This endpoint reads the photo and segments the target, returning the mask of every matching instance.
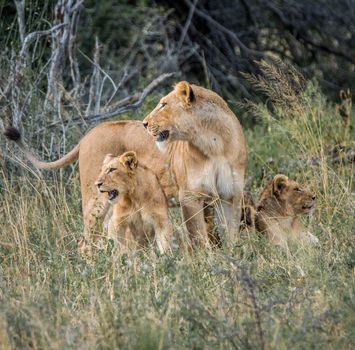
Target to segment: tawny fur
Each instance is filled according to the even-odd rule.
[[[204,246],[209,245],[207,230],[203,207],[206,202],[218,204],[216,219],[227,243],[233,243],[237,237],[241,210],[241,203],[247,159],[247,150],[242,128],[237,118],[222,98],[212,91],[186,82],[179,82],[171,93],[161,99],[158,105],[143,121],[149,132],[154,138],[158,144],[164,143],[168,156],[171,170],[174,175],[179,191],[179,198],[185,223],[193,243]],[[161,137],[167,134],[168,138],[162,141]]]
[[[159,145],[166,144],[166,152],[160,152],[153,139],[144,129],[142,123],[135,121],[123,121],[103,123],[90,131],[73,150],[59,160],[47,163],[40,161],[30,153],[20,139],[17,143],[34,165],[43,169],[57,169],[68,165],[79,159],[79,165],[83,213],[86,231],[91,238],[100,237],[102,230],[102,224],[108,214],[107,194],[98,194],[94,184],[98,176],[105,154],[117,155],[134,149],[141,164],[155,171],[168,199],[179,197],[183,203],[182,209],[187,227],[193,241],[198,241],[203,245],[208,245],[207,231],[203,213],[203,207],[207,200],[213,203],[219,198],[220,202],[217,218],[221,227],[230,235],[228,241],[233,242],[236,237],[235,233],[239,225],[241,196],[244,185],[244,178],[247,161],[246,145],[242,129],[238,120],[221,97],[209,90],[181,81],[172,92],[162,98],[161,102],[168,103],[162,107],[160,103],[146,119],[151,133],[156,138],[166,122],[171,132],[169,139]],[[155,124],[155,119],[160,121]]]
[[[9,127],[4,131],[4,135],[10,140],[15,142],[25,154],[28,159],[38,168],[48,170],[61,168],[66,166],[72,163],[78,159],[79,151],[80,148],[79,145],[76,145],[73,150],[59,160],[52,162],[48,162],[50,163],[40,161],[38,158],[31,153],[23,142],[20,131],[13,127]]]
[[[241,217],[241,224],[246,228],[249,230],[254,231],[255,229],[256,206],[256,204],[250,192],[243,192],[242,210]]]
[[[311,243],[318,244],[318,239],[305,229],[300,217],[310,212],[316,206],[316,197],[314,193],[310,191],[307,187],[303,186],[296,182],[288,179],[285,175],[276,175],[272,181],[266,186],[261,195],[260,201],[257,207],[256,220],[256,229],[260,232],[266,234],[273,244],[278,245],[286,249],[291,241],[296,241],[307,244]]]
[[[147,246],[149,242],[155,241],[160,252],[164,253],[169,251],[172,234],[172,227],[169,221],[168,214],[168,207],[165,195],[153,171],[144,166],[140,165],[135,152],[126,152],[118,157],[111,155],[107,155],[104,160],[100,174],[95,184],[97,185],[100,192],[110,193],[110,191],[117,191],[117,196],[113,200],[112,216],[109,220],[108,225],[108,229],[109,237],[115,239],[123,246],[127,245],[125,241],[127,229],[141,248]]]
[[[20,133],[16,130],[8,130],[7,136],[10,140],[15,141],[20,148],[31,162],[37,167],[41,169],[58,169],[69,165],[79,159],[79,166],[82,200],[82,208],[84,220],[86,237],[90,240],[98,238],[102,235],[102,225],[104,221],[108,221],[111,213],[109,209],[108,201],[106,193],[98,193],[97,189],[94,183],[98,176],[105,156],[109,154],[117,155],[133,149],[136,152],[141,164],[153,169],[157,175],[167,197],[170,200],[177,197],[177,190],[174,186],[173,175],[169,170],[168,163],[165,155],[158,150],[153,139],[148,135],[141,122],[137,121],[119,121],[115,122],[108,122],[98,125],[85,135],[77,145],[68,154],[54,162],[41,162],[36,156],[31,153],[21,139]]]

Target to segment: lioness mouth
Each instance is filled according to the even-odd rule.
[[[113,191],[109,191],[108,194],[108,199],[111,200],[115,199],[118,195],[120,193],[116,190],[111,190]]]
[[[169,131],[167,130],[160,132],[157,138],[158,143],[159,142],[162,142],[168,139],[169,135]]]

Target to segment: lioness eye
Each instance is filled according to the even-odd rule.
[[[168,104],[166,102],[162,102],[160,105],[160,109],[162,109]]]
[[[299,188],[297,186],[294,190],[297,192],[301,192],[303,191]]]
[[[108,172],[106,173],[110,173],[118,169],[116,168],[109,168]]]

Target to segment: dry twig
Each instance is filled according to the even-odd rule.
[[[172,78],[176,73],[165,73],[156,78],[148,85],[144,89],[141,94],[135,94],[131,96],[125,98],[124,101],[137,101],[130,104],[121,105],[123,104],[119,102],[120,107],[113,111],[103,113],[94,115],[90,115],[82,118],[80,117],[74,118],[69,121],[72,126],[79,125],[84,119],[86,123],[87,122],[92,123],[104,120],[114,116],[122,114],[131,111],[140,107],[143,103],[146,97],[155,89],[162,83],[166,80]],[[37,134],[57,126],[62,122],[58,121],[50,124],[45,127],[38,130]]]

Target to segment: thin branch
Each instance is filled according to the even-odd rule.
[[[176,74],[174,73],[166,73],[161,75],[157,78],[152,81],[142,92],[137,101],[131,105],[123,106],[114,111],[96,115],[91,116],[87,116],[85,119],[92,122],[94,121],[98,121],[112,117],[116,115],[125,113],[138,108],[142,105],[146,97],[159,85],[166,80],[174,76]]]
[[[86,59],[92,64],[95,66],[97,66],[97,69],[109,80],[113,87],[116,92],[117,88],[117,87],[115,83],[108,73],[99,65],[95,65],[97,64],[89,57],[83,52],[79,49],[78,48],[78,52]]]
[[[103,85],[103,82],[101,78],[99,66],[100,52],[100,47],[97,35],[95,38],[95,47],[93,63],[93,71],[90,80],[89,99],[88,104],[86,110],[87,115],[94,111],[95,114],[99,113],[100,107],[101,93],[99,93]],[[91,107],[94,106],[94,108]]]
[[[326,46],[320,43],[317,43],[301,30],[303,26],[297,25],[294,21],[288,20],[279,8],[270,2],[266,5],[279,19],[286,28],[290,30],[294,30],[296,29],[300,39],[304,41],[304,43],[308,44],[314,47],[331,54],[342,57],[351,63],[355,63],[355,59],[350,55],[342,51],[331,48],[329,44],[329,39]]]
[[[17,16],[19,28],[19,31],[21,43],[24,43],[25,35],[25,0],[14,0],[15,4],[18,16]]]
[[[56,32],[54,36],[52,32],[52,50],[50,70],[48,76],[47,91],[44,105],[47,110],[48,106],[49,99],[53,99],[53,103],[55,108],[59,107],[61,99],[61,94],[59,90],[63,87],[63,74],[65,55],[65,50],[67,47],[69,40],[72,21],[75,20],[71,11],[71,8],[76,9],[76,5],[81,3],[83,1],[75,0],[58,0],[54,10],[55,14],[55,23],[62,23],[66,24],[61,31]],[[57,119],[55,115],[53,119]]]
[[[248,55],[252,56],[259,59],[266,59],[270,56],[266,54],[249,48],[242,42],[236,34],[222,25],[205,12],[196,8],[195,11],[196,15],[197,15],[202,18],[209,22],[218,29],[228,35],[237,43],[241,50],[242,51],[243,51]],[[193,6],[189,0],[185,0],[185,1],[189,6]]]
[[[184,27],[182,31],[181,36],[178,43],[177,48],[177,52],[179,53],[183,44],[184,41],[190,25],[191,23],[192,18],[198,2],[198,0],[194,0],[193,4],[190,6],[190,10]]]
[[[76,55],[76,41],[77,29],[79,20],[80,12],[80,7],[83,1],[79,1],[71,10],[72,14],[72,20],[70,24],[71,26],[69,35],[68,50],[69,61],[70,63],[71,75],[74,88],[74,98],[79,91],[80,85],[80,73],[79,66]]]
[[[87,122],[91,123],[101,121],[105,119],[131,111],[140,107],[143,103],[146,97],[155,89],[162,83],[166,80],[171,78],[177,73],[166,73],[161,75],[152,81],[149,85],[145,87],[141,94],[137,94],[129,96],[124,99],[126,101],[137,100],[134,103],[127,105],[122,106],[113,111],[94,115],[90,115],[82,118],[80,117],[74,118],[69,121],[72,126],[77,125],[83,122],[83,119]],[[35,134],[41,133],[46,130],[51,129],[61,123],[61,121],[57,121],[50,124],[45,127],[38,130]]]
[[[51,28],[47,30],[33,32],[27,35],[24,40],[23,43],[20,53],[21,58],[22,57],[26,57],[28,54],[29,47],[33,41],[42,36],[44,36],[52,33],[53,32],[66,26],[67,24],[62,23],[57,25],[56,25]]]

